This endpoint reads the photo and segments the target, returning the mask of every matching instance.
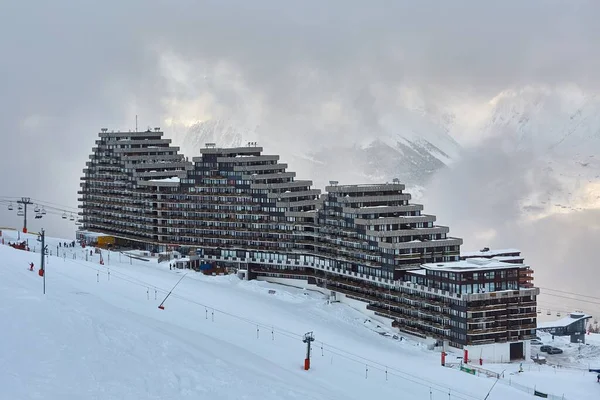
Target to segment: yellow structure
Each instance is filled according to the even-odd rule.
[[[112,236],[99,236],[97,239],[97,243],[98,247],[106,248],[107,247],[110,245],[114,245],[115,243],[115,238]]]

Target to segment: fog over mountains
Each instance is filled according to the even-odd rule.
[[[432,3],[397,0],[370,4],[357,0],[283,2],[274,0],[179,2],[156,1],[104,2],[101,7],[60,0],[53,2],[9,2],[1,28],[0,43],[5,55],[0,74],[6,77],[0,98],[0,115],[3,121],[0,187],[4,196],[26,196],[76,208],[81,174],[100,128],[134,130],[137,114],[141,128],[160,126],[187,157],[195,156],[206,141],[224,146],[256,141],[269,153],[278,155],[300,179],[312,179],[322,189],[330,179],[344,183],[377,182],[400,178],[419,201],[457,236],[465,237],[465,251],[481,246],[520,247],[536,271],[536,282],[593,294],[597,280],[595,247],[600,239],[599,191],[600,57],[598,50],[600,2],[549,0],[486,2],[471,0]],[[45,227],[51,235],[71,237],[75,227],[63,219],[31,220],[31,231]],[[15,213],[0,209],[3,226],[18,226],[22,222]]]
[[[597,180],[600,174],[600,99],[595,95],[589,95],[575,87],[548,88],[539,86],[503,91],[477,108],[478,118],[461,123],[456,120],[466,118],[448,111],[400,108],[393,116],[385,116],[378,120],[375,129],[366,128],[362,137],[352,135],[345,141],[343,133],[337,143],[322,144],[317,134],[305,141],[314,144],[301,148],[274,141],[272,133],[261,129],[261,125],[249,126],[225,118],[211,119],[179,127],[179,140],[185,155],[195,155],[207,143],[211,142],[221,146],[243,146],[250,141],[258,141],[269,153],[277,148],[284,162],[301,177],[312,179],[317,187],[323,188],[330,179],[346,183],[362,183],[388,181],[398,178],[409,186],[418,199],[437,172],[456,163],[484,157],[486,153],[497,153],[506,158],[506,162],[519,167],[515,171],[524,181],[517,197],[505,201],[517,202],[521,211],[526,217],[537,218],[549,214],[600,207],[600,186]],[[483,140],[476,146],[460,145],[454,137],[465,131],[478,131]],[[491,193],[507,190],[503,186],[515,184],[513,180],[502,181],[497,178],[480,184],[479,189]],[[505,172],[505,166],[499,164],[497,174]],[[473,172],[485,164],[472,165]],[[282,133],[281,138],[288,138],[288,134]]]

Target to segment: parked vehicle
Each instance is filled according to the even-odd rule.
[[[549,354],[562,354],[563,352],[563,350],[559,348],[553,347],[552,347],[546,352]]]
[[[543,345],[543,342],[539,341],[541,340],[534,339],[530,341],[531,345]]]
[[[553,347],[548,345],[544,345],[540,347],[540,351],[545,352],[547,352],[548,353],[552,348]]]

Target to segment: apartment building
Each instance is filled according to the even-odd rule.
[[[155,203],[151,202],[155,196],[153,182],[175,181],[186,176],[191,166],[178,152],[179,148],[170,145],[171,140],[162,138],[163,133],[157,128],[143,132],[116,132],[103,128],[83,172],[79,201],[84,228],[91,231],[110,234],[142,243],[156,242],[159,223],[156,217]]]
[[[156,128],[152,131],[127,133],[102,131],[84,172],[80,199],[85,230],[113,235],[121,245],[138,247],[157,252],[176,248],[185,249],[196,264],[210,263],[246,271],[248,279],[261,279],[320,290],[335,300],[349,303],[407,333],[459,348],[484,347],[494,360],[520,359],[528,354],[527,340],[535,336],[537,289],[532,286],[530,270],[517,251],[501,253],[461,254],[462,239],[449,236],[449,228],[435,224],[436,216],[423,213],[423,205],[410,203],[411,197],[400,182],[365,185],[341,185],[333,180],[323,194],[308,180],[299,180],[276,155],[267,155],[254,142],[245,147],[221,148],[209,143],[189,163]]]

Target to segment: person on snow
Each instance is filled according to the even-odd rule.
[[[32,262],[31,261],[29,270],[32,271],[34,270],[34,263]]]
[[[600,383],[600,372],[597,376],[597,382]]]

